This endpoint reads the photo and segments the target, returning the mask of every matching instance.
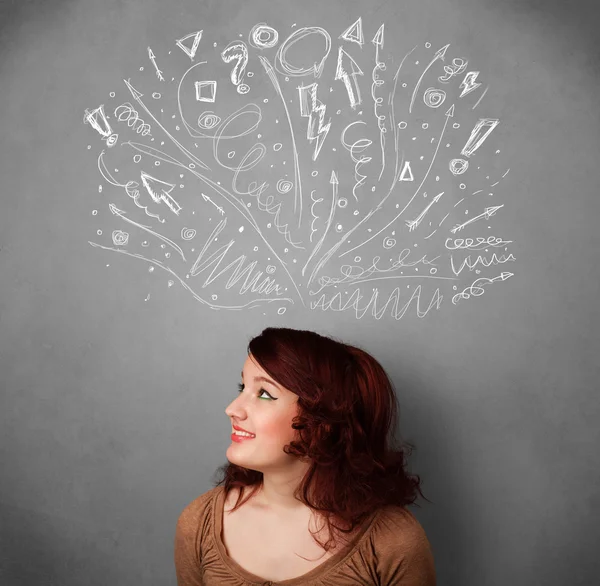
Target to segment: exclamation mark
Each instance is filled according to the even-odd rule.
[[[483,118],[479,120],[473,129],[470,136],[460,153],[466,157],[470,157],[483,143],[499,123],[498,119]],[[455,175],[461,175],[467,170],[469,165],[468,160],[462,159],[451,159],[449,167],[451,172]]]

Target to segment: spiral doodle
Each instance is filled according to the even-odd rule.
[[[437,108],[442,105],[446,98],[446,91],[434,88],[428,88],[425,92],[423,97],[424,103],[428,106],[432,108]]]
[[[143,119],[139,118],[138,113],[128,101],[115,109],[114,114],[120,122],[127,122],[128,127],[135,128],[137,133],[146,136],[150,134],[151,128],[149,124],[145,123]]]
[[[198,117],[198,121],[197,123],[200,128],[204,130],[209,130],[214,128],[221,122],[221,118],[212,111],[205,111]]]
[[[121,230],[114,230],[112,233],[112,237],[113,243],[117,246],[122,246],[126,245],[128,241],[129,235],[128,233]]]
[[[293,185],[293,183],[287,180],[283,179],[282,179],[277,182],[276,188],[279,193],[283,194],[287,193],[292,189]]]
[[[184,227],[181,232],[181,235],[182,239],[188,241],[194,238],[196,234],[196,230],[191,228],[186,228]]]
[[[260,23],[255,25],[250,32],[248,39],[250,44],[254,47],[260,49],[273,48],[278,42],[278,32],[273,28],[264,23]]]
[[[396,244],[396,240],[395,239],[390,237],[386,237],[383,242],[383,246],[385,249],[389,249],[393,248]]]

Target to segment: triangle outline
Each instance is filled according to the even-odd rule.
[[[203,30],[202,30],[189,34],[177,40],[176,39],[176,43],[188,56],[193,61],[203,33]],[[183,43],[192,37],[195,37],[190,48]]]
[[[364,41],[362,25],[362,17],[359,17],[356,21],[347,28],[338,38],[342,39],[359,44],[362,48]]]
[[[414,181],[414,177],[412,171],[410,163],[410,161],[405,161],[404,166],[401,172],[399,177],[399,181]]]

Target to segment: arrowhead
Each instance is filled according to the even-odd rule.
[[[438,202],[441,197],[444,193],[445,192],[442,192],[436,196],[435,197],[433,200],[434,202]]]
[[[384,24],[382,24],[378,30],[372,41],[375,45],[380,45],[378,46],[383,47],[384,41]]]
[[[202,197],[203,197],[204,201],[208,201],[209,198],[203,193],[201,193]]]
[[[514,274],[509,272],[505,272],[501,273],[502,280],[505,280],[510,277],[514,276]]]
[[[350,65],[351,72],[350,75],[364,75],[363,72],[358,65],[350,55],[340,46],[339,49],[337,67],[335,80],[343,79],[344,75],[348,75],[348,69],[346,65]]]
[[[135,99],[137,100],[143,96],[143,94],[135,89],[130,83],[129,80],[124,80],[125,83]]]
[[[335,171],[332,170],[330,181],[331,184],[339,184],[338,178],[335,172]]]
[[[449,117],[453,117],[454,115],[455,105],[453,104],[448,110],[448,111],[444,114]]]
[[[146,173],[142,169],[141,174],[141,179],[143,184],[154,201],[158,203],[160,199],[159,192],[164,192],[167,196],[174,189],[175,185],[160,180],[153,177]]]
[[[447,50],[450,45],[451,44],[447,44],[446,46],[438,50],[435,55],[435,59],[440,58],[443,60],[445,59],[445,55]]]
[[[150,59],[154,58],[154,55],[152,50],[151,47],[148,47],[148,54]]]

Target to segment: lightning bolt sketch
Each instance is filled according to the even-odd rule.
[[[307,86],[302,86],[298,87],[299,92],[301,117],[309,117],[307,132],[307,138],[311,143],[316,140],[315,149],[312,158],[315,162],[317,158],[329,131],[331,126],[331,117],[327,124],[323,124],[326,110],[326,106],[317,98],[318,83],[313,83]]]

